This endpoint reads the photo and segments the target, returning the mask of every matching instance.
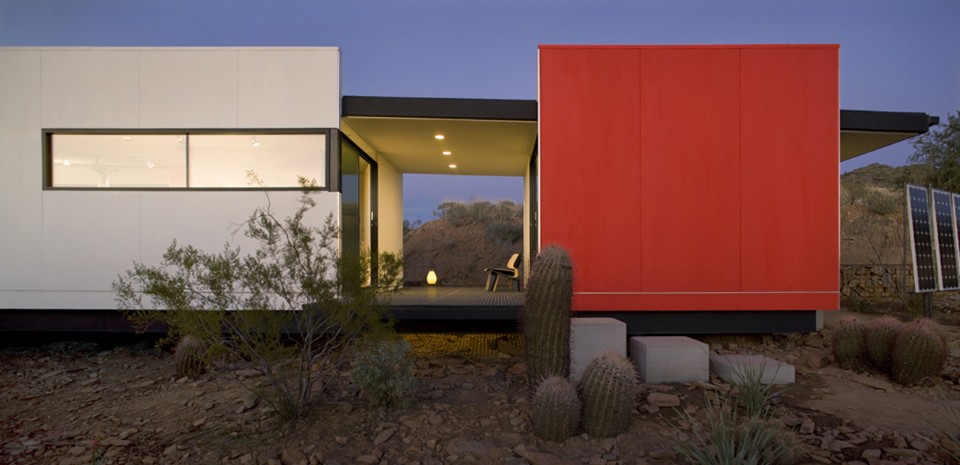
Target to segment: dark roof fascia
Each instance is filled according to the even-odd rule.
[[[841,131],[889,132],[922,134],[927,132],[929,127],[939,124],[939,117],[929,115],[925,113],[852,110],[844,110],[840,109],[840,125]]]
[[[358,96],[343,96],[341,112],[343,117],[384,117],[487,120],[526,121],[537,122],[538,111],[537,102],[533,100],[467,99],[439,98],[376,97]]]

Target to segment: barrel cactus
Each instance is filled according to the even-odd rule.
[[[885,372],[889,370],[892,351],[895,340],[902,323],[896,318],[890,316],[886,316],[876,320],[867,327],[865,338],[866,351],[869,361],[874,368]]]
[[[576,434],[580,423],[581,405],[576,388],[567,378],[551,375],[544,379],[536,389],[533,400],[533,431],[536,436],[546,440],[560,442]]]
[[[896,381],[906,385],[915,383],[925,378],[938,376],[942,369],[947,355],[947,347],[937,328],[935,323],[929,320],[921,320],[903,325],[894,343],[891,359],[891,374]]]
[[[176,372],[179,377],[197,378],[205,372],[205,366],[203,357],[205,350],[203,343],[193,336],[187,335],[180,339],[175,348]]]
[[[583,430],[591,436],[599,438],[613,437],[623,432],[628,428],[637,388],[637,373],[632,363],[625,356],[611,352],[606,352],[593,359],[584,372],[580,382],[583,404]]]
[[[833,354],[840,367],[847,369],[860,370],[866,367],[865,326],[856,319],[847,317],[840,321],[834,333],[832,341]]]
[[[557,246],[550,246],[541,251],[533,267],[531,277],[528,283],[522,324],[525,338],[528,370],[528,377],[532,384],[550,375],[568,377],[570,368],[570,324],[573,289],[573,267],[569,256],[565,250]]]

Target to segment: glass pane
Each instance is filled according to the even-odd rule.
[[[190,187],[224,188],[229,187],[257,187],[248,183],[247,172],[252,171],[257,175],[266,187],[298,187],[298,176],[314,179],[319,186],[324,186],[326,177],[326,139],[324,134],[257,134],[227,135],[202,134],[190,136]]]
[[[172,134],[167,135],[143,134],[53,134],[52,139],[52,186],[57,187],[88,187],[115,188],[134,187],[167,188],[186,187],[186,145],[184,135]]]

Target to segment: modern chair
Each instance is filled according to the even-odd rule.
[[[505,268],[489,268],[484,270],[488,273],[485,289],[489,292],[496,291],[501,276],[505,276],[514,281],[516,290],[520,291],[520,274],[517,264],[520,254],[515,252],[510,258]]]

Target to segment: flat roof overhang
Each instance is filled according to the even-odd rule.
[[[507,176],[523,176],[536,145],[537,131],[537,102],[533,100],[511,100],[376,97],[343,96],[341,110],[343,124],[360,137],[382,156],[386,158],[402,173]],[[434,137],[439,134],[445,136],[441,141]]]
[[[362,138],[403,173],[491,175],[496,176],[523,176],[537,142],[538,102],[532,100],[462,99],[344,96],[342,100],[342,119],[345,125]],[[938,117],[916,112],[845,110],[840,109],[840,160],[845,161],[927,132],[929,127],[939,123]],[[446,139],[438,140],[433,137],[442,133]],[[450,169],[449,164],[457,164],[457,169]],[[452,155],[444,156],[442,151],[450,151]]]
[[[929,115],[925,113],[851,110],[840,110],[841,140],[841,161],[845,161],[927,132],[929,127],[939,124],[939,117]]]

